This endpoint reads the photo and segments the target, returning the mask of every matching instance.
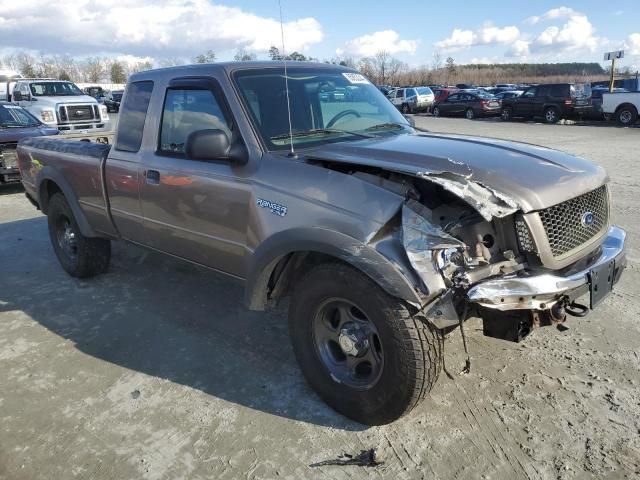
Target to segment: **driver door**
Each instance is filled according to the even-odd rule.
[[[166,88],[155,150],[145,152],[140,166],[142,177],[140,195],[143,216],[150,246],[158,250],[237,276],[243,276],[250,195],[250,185],[242,166],[232,164],[227,160],[193,160],[186,157],[185,146],[190,133],[200,130],[211,129],[222,130],[231,138],[238,134],[222,91],[217,82],[211,78],[190,77],[172,80]]]

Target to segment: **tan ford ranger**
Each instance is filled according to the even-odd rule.
[[[364,424],[382,424],[395,420],[415,407],[433,386],[442,367],[443,333],[460,325],[470,316],[481,316],[486,335],[519,342],[533,327],[563,322],[567,313],[583,316],[610,292],[625,266],[625,231],[609,224],[610,199],[605,171],[585,160],[539,146],[492,139],[417,131],[365,77],[345,67],[307,63],[282,65],[278,62],[248,62],[178,67],[133,74],[126,89],[113,146],[39,137],[19,142],[18,163],[28,198],[47,215],[52,245],[63,268],[72,276],[88,277],[108,271],[111,240],[124,240],[213,269],[246,282],[245,305],[259,311],[289,297],[289,329],[295,353],[307,381],[333,409]]]

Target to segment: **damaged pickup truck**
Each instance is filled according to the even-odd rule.
[[[45,138],[20,141],[17,159],[28,198],[47,215],[52,245],[63,268],[72,276],[89,277],[108,270],[111,240],[124,240],[219,271],[245,281],[245,302],[250,309],[263,310],[288,297],[289,327],[294,351],[307,381],[333,409],[364,424],[385,424],[415,408],[433,386],[442,367],[443,333],[460,325],[472,315],[483,318],[485,334],[519,342],[533,327],[563,322],[567,313],[583,316],[610,292],[625,266],[625,231],[610,225],[608,179],[603,169],[585,160],[539,146],[483,138],[428,133],[416,130],[370,82],[353,70],[324,64],[264,62],[246,62],[169,68],[132,74],[124,95],[114,146]],[[322,96],[339,88],[351,93],[340,101],[324,102]],[[589,306],[576,303],[581,295],[589,299]]]

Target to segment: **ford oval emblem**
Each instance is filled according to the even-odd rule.
[[[585,212],[582,216],[581,221],[582,225],[586,227],[590,226],[594,224],[595,220],[594,214],[591,212]]]

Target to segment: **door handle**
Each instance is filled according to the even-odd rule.
[[[144,170],[144,175],[146,179],[146,183],[149,184],[154,185],[158,185],[160,182],[160,175],[159,171],[153,170]]]

